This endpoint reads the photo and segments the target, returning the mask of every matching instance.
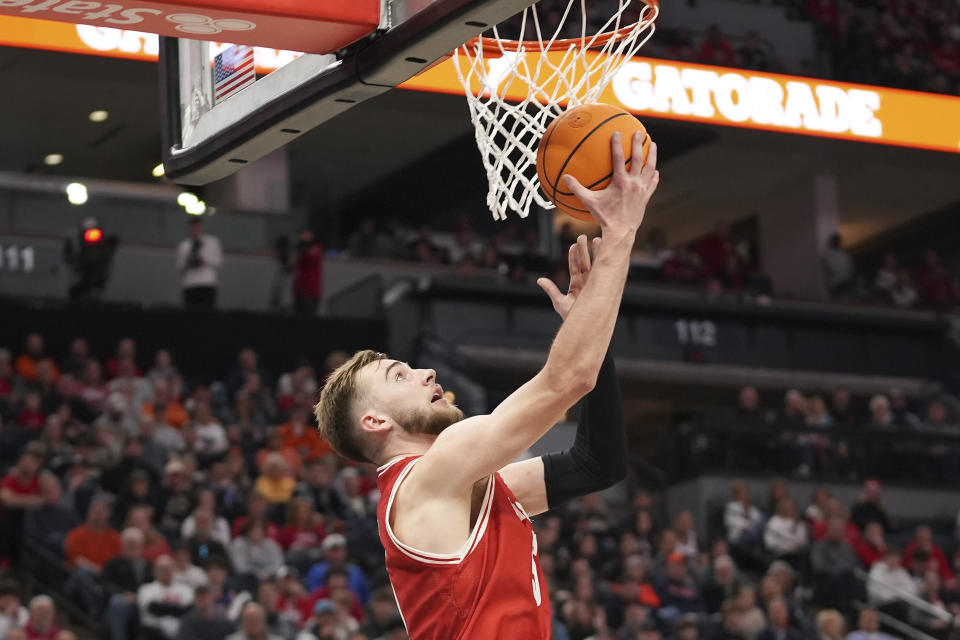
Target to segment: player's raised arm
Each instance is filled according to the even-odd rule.
[[[424,456],[410,480],[433,493],[458,492],[483,477],[500,469],[528,448],[562,417],[565,411],[593,388],[613,332],[629,266],[630,253],[647,205],[658,183],[656,145],[651,145],[647,163],[643,163],[640,135],[633,140],[634,157],[631,171],[625,169],[620,140],[615,136],[612,141],[614,177],[609,187],[599,191],[590,191],[568,176],[568,186],[589,208],[601,225],[602,242],[591,270],[591,275],[556,336],[543,369],[509,397],[488,416],[478,416],[458,423],[442,432]],[[586,239],[581,237],[579,250],[586,251]]]

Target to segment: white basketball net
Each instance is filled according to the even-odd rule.
[[[617,72],[653,35],[658,8],[641,0],[613,0],[617,10],[595,34],[588,32],[587,10],[589,4],[596,10],[601,3],[595,0],[566,0],[566,6],[558,26],[550,33],[543,33],[536,5],[524,10],[519,40],[501,39],[497,29],[464,45],[454,53],[454,62],[466,95],[478,145],[489,183],[487,203],[495,219],[506,219],[508,208],[525,218],[534,202],[548,210],[554,205],[541,194],[536,169],[536,157],[539,140],[550,122],[567,108],[596,101]],[[576,5],[579,5],[580,36],[561,40],[560,36]],[[642,5],[637,22],[627,17],[632,6],[634,13]]]

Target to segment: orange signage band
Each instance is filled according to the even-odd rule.
[[[186,0],[30,0],[0,0],[0,14],[18,17],[49,20],[119,29],[128,29],[168,36],[208,40],[219,39],[256,46],[282,48],[314,53],[330,53],[362,38],[378,28],[380,20],[380,0],[272,0],[266,3],[261,0],[203,0],[197,3]]]
[[[940,95],[693,64],[636,57],[624,65],[600,97],[601,102],[618,105],[638,115],[878,143],[960,153],[960,98]],[[152,61],[157,61],[158,36],[138,31],[0,16],[0,45],[24,47]],[[399,86],[405,89],[455,94],[463,93],[452,58],[446,60]],[[258,74],[269,73],[301,54],[289,50],[257,47],[255,57]],[[529,89],[515,79],[507,88],[507,99],[522,100]],[[11,4],[23,0],[0,0],[0,11],[11,9]]]
[[[159,41],[157,35],[143,32],[13,17],[0,16],[0,45],[39,49],[156,62],[158,58]],[[265,75],[285,65],[302,54],[294,51],[261,47],[255,47],[255,65],[258,74]],[[228,45],[216,42],[212,50],[215,54]]]
[[[894,145],[960,153],[960,97],[817,80],[806,78],[637,57],[621,67],[597,101],[619,106],[638,115]],[[463,90],[455,67],[456,59],[450,58],[399,86],[405,89],[461,94]],[[519,101],[526,98],[529,87],[514,77],[506,87],[506,99]],[[538,53],[529,53],[529,68],[534,68]],[[485,90],[475,81],[474,92]],[[549,85],[542,93],[553,95]],[[562,57],[563,52],[546,54]],[[461,60],[465,72],[467,63]]]

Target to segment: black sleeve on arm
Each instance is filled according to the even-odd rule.
[[[548,508],[553,508],[571,499],[610,487],[624,478],[626,474],[626,456],[627,446],[621,393],[612,356],[608,350],[599,372],[595,387],[583,400],[574,445],[568,450],[543,456],[544,474]]]

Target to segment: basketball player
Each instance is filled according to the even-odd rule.
[[[373,351],[360,351],[331,375],[315,409],[321,432],[338,452],[355,460],[378,464],[380,499],[378,510],[380,536],[386,550],[386,564],[408,632],[413,640],[548,640],[551,636],[550,602],[538,561],[536,539],[529,517],[577,496],[603,489],[624,477],[626,466],[622,410],[612,359],[606,354],[616,320],[635,237],[658,181],[656,145],[650,145],[648,161],[643,163],[641,134],[634,137],[631,170],[626,168],[618,134],[611,140],[614,176],[608,188],[592,192],[567,175],[567,186],[586,204],[600,224],[603,239],[595,239],[593,267],[584,235],[569,249],[570,289],[564,296],[550,280],[539,280],[563,320],[542,370],[489,414],[464,419],[461,411],[445,400],[433,370],[416,369]],[[589,392],[574,445],[569,451],[512,463]]]

